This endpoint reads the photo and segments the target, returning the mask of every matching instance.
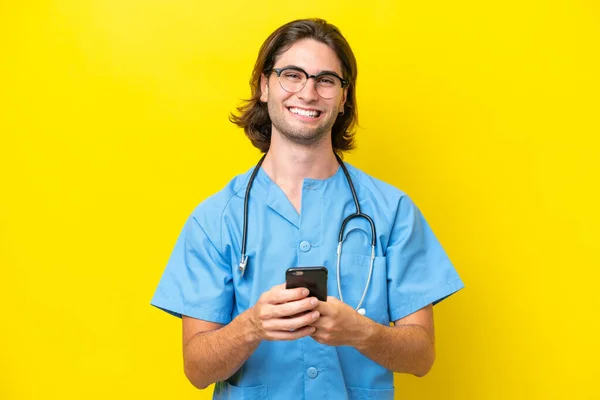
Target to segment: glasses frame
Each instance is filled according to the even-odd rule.
[[[341,77],[335,73],[330,71],[324,71],[319,73],[315,75],[308,74],[306,71],[299,67],[291,66],[288,66],[280,68],[273,68],[272,71],[276,73],[280,85],[283,90],[289,93],[297,93],[301,91],[305,88],[306,84],[311,77],[315,80],[315,89],[321,98],[327,99],[334,98],[335,96],[328,98],[322,96],[318,91],[316,86],[316,82],[319,77],[327,75],[337,77],[341,82],[341,89],[343,89],[347,86],[349,82]],[[281,73],[286,70],[293,70],[297,72],[302,73],[306,76],[306,80],[301,88],[295,92],[285,89],[280,79]]]

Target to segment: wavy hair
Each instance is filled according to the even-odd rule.
[[[262,73],[267,77],[272,73],[276,60],[296,42],[303,39],[311,39],[326,44],[335,52],[341,63],[343,78],[349,82],[347,95],[343,115],[339,115],[332,128],[332,140],[333,150],[337,153],[354,149],[354,130],[358,122],[358,117],[355,96],[355,91],[357,75],[357,66],[355,57],[348,43],[341,33],[338,28],[322,19],[304,19],[290,22],[282,26],[272,33],[261,46],[250,81],[252,96],[237,108],[238,114],[232,113],[229,118],[231,122],[242,128],[254,146],[264,153],[268,151],[270,144],[272,123],[268,113],[267,104],[260,100],[261,92],[260,82]]]

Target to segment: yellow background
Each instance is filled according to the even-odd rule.
[[[0,5],[0,303],[2,307],[0,335],[0,399],[183,399],[210,398],[211,390],[198,392],[186,381],[181,367],[180,321],[148,305],[184,220],[197,203],[255,164],[258,156],[241,131],[228,122],[227,115],[249,93],[247,84],[259,46],[269,33],[292,18],[320,16],[338,25],[353,47],[359,63],[358,98],[361,124],[357,150],[346,157],[351,163],[407,192],[421,208],[464,280],[467,288],[436,307],[438,361],[426,378],[396,376],[397,399],[598,399],[599,326],[598,179],[600,8],[596,1],[477,1],[387,2],[383,1],[221,2],[146,0],[1,1]]]

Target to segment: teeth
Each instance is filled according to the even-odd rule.
[[[320,113],[319,111],[298,109],[299,108],[291,108],[289,109],[292,113],[296,114],[306,116],[313,118],[319,115]]]

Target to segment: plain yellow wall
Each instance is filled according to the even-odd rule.
[[[197,392],[186,380],[181,369],[180,321],[148,305],[184,220],[196,204],[225,185],[232,176],[250,169],[260,155],[226,117],[249,93],[247,82],[259,47],[270,31],[295,18],[319,16],[339,26],[353,47],[359,63],[358,96],[361,127],[358,133],[358,149],[346,157],[351,163],[407,192],[422,210],[465,281],[466,288],[435,308],[438,356],[433,370],[426,378],[396,377],[397,399],[600,399],[597,377],[599,357],[599,175],[600,11],[597,1],[468,1],[396,2],[376,1],[228,2],[115,0],[3,1],[0,6],[0,288],[0,399],[209,399],[212,391]]]

